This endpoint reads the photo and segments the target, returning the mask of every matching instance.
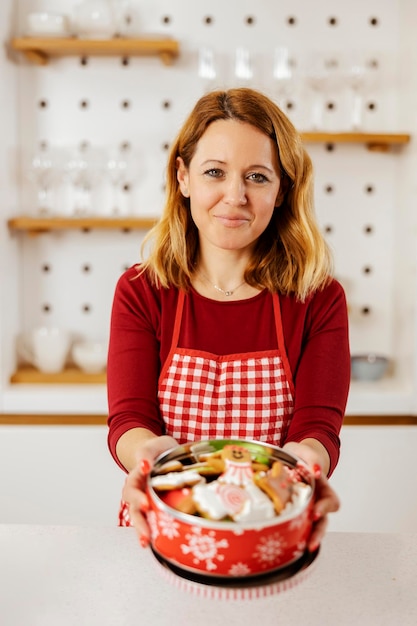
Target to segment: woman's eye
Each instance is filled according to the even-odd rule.
[[[204,174],[210,177],[216,178],[220,178],[223,174],[222,170],[221,170],[217,168],[212,168],[210,169],[205,171]]]
[[[264,174],[258,173],[255,172],[248,175],[249,180],[259,183],[262,183],[267,181],[268,180]]]

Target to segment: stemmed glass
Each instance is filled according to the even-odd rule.
[[[103,152],[99,149],[86,146],[82,146],[70,152],[66,164],[66,176],[72,187],[73,194],[72,203],[72,213],[77,216],[83,216],[91,214],[93,209],[92,202],[92,194],[94,189],[103,175],[104,157]]]
[[[282,103],[283,98],[290,95],[293,89],[294,78],[291,60],[289,55],[289,51],[287,47],[278,47],[274,49],[273,72],[273,76],[277,89],[280,107]]]
[[[111,5],[115,19],[117,36],[122,37],[127,37],[132,35],[132,26],[134,26],[135,18],[137,17],[131,1],[129,0],[112,0]]]
[[[240,81],[246,84],[250,82],[253,78],[253,71],[250,52],[247,48],[240,46],[236,48],[235,55],[235,77]]]
[[[31,154],[27,170],[28,177],[36,186],[36,209],[39,214],[44,216],[51,215],[54,211],[54,188],[61,180],[63,169],[63,164],[60,152],[55,148],[51,148],[46,145],[41,145],[39,149]]]
[[[198,56],[198,76],[202,79],[207,82],[207,88],[209,89],[211,85],[216,78],[217,74],[215,65],[214,54],[213,49],[205,46],[204,46],[199,49]]]
[[[353,95],[351,119],[351,126],[353,130],[357,130],[361,128],[362,123],[363,103],[363,97],[362,92],[364,85],[366,82],[366,71],[364,65],[355,64],[350,67],[348,74],[348,79]]]
[[[306,84],[310,88],[312,97],[311,108],[311,126],[313,130],[318,130],[323,128],[324,94],[329,91],[336,88],[341,79],[340,66],[340,60],[336,55],[329,53],[313,53],[310,57],[307,63],[305,78]]]
[[[352,102],[350,124],[351,129],[357,130],[362,129],[363,121],[364,95],[368,89],[375,85],[377,78],[379,64],[374,60],[367,60],[364,54],[356,54],[351,56],[346,69],[346,80],[352,95]]]
[[[125,213],[121,196],[121,190],[127,181],[129,165],[129,160],[126,149],[119,147],[121,148],[111,150],[108,152],[105,165],[105,170],[107,178],[110,183],[112,189],[111,208],[112,215],[121,215]]]

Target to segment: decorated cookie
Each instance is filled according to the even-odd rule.
[[[161,498],[165,504],[183,513],[194,515],[197,511],[197,508],[193,498],[192,492],[189,487],[185,487],[181,489],[172,489],[168,490],[161,494]]]
[[[256,521],[273,517],[274,509],[271,501],[254,483],[254,477],[251,454],[246,448],[234,445],[224,446],[221,455],[225,467],[224,471],[217,480],[207,484],[199,483],[192,489],[194,501],[200,514],[210,519],[217,520],[227,518],[236,521]]]
[[[275,461],[270,469],[266,473],[262,472],[255,474],[254,479],[257,486],[265,492],[272,501],[274,505],[275,512],[279,514],[291,498],[293,490],[293,481],[285,466],[279,461]]]
[[[179,472],[168,472],[168,473],[155,476],[151,480],[152,486],[157,490],[166,491],[168,490],[181,488],[185,486],[195,485],[199,482],[204,481],[204,478],[197,472],[193,470],[183,470]]]

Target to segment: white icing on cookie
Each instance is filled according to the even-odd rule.
[[[205,482],[205,479],[198,472],[191,470],[185,470],[181,472],[172,472],[162,475],[158,475],[151,478],[151,483],[154,488],[164,489],[170,489],[179,488],[187,485],[190,486],[201,482]]]
[[[192,491],[193,499],[198,509],[201,514],[208,517],[213,520],[218,520],[222,519],[228,515],[228,510],[223,499],[219,495],[217,491],[218,482],[216,481],[208,484],[198,484],[193,487]]]
[[[219,478],[219,480],[232,484],[239,485],[245,485],[249,484],[253,482],[253,472],[251,462],[246,463],[238,462],[231,460],[227,458],[225,461],[226,467],[225,471]]]
[[[229,517],[238,522],[250,522],[266,520],[273,518],[275,514],[273,504],[266,494],[253,483],[249,483],[242,487],[221,482],[222,481],[215,481],[209,484],[197,484],[192,488],[193,499],[200,513],[216,521]]]
[[[248,497],[241,511],[233,517],[236,522],[253,522],[272,519],[275,515],[275,512],[273,504],[269,497],[259,488],[253,483],[249,483],[244,487]]]

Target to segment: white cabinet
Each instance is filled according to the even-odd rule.
[[[119,505],[125,474],[114,462],[107,448],[107,428],[103,426],[0,426],[0,523],[69,524],[117,525]]]
[[[0,431],[0,523],[70,524],[116,525],[120,498],[125,475],[114,462],[108,451],[106,442],[107,430],[105,426],[35,426],[1,426]],[[344,532],[414,532],[417,526],[417,473],[415,469],[415,451],[417,447],[417,428],[411,426],[387,427],[347,426],[342,429],[342,456],[331,481],[341,499],[342,506],[339,512],[330,516],[330,530]]]
[[[342,507],[338,513],[330,517],[330,529],[335,531],[350,532],[414,532],[417,527],[417,473],[416,468],[417,426],[345,426],[342,430],[342,451],[340,461],[331,480],[333,486],[341,498]]]

